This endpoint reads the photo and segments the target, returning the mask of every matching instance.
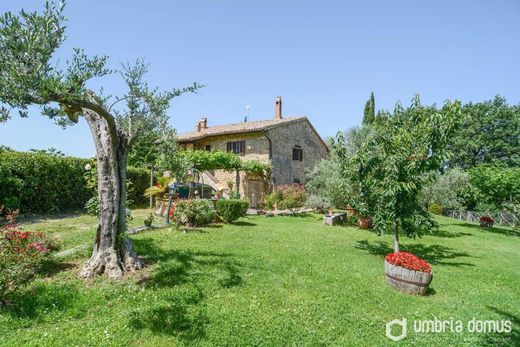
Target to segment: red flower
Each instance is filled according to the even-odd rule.
[[[431,268],[430,264],[426,261],[410,253],[404,252],[400,252],[398,253],[390,253],[386,255],[385,260],[392,264],[396,266],[400,266],[408,269],[422,272],[431,273]]]

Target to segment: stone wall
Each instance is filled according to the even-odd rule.
[[[240,156],[242,160],[256,160],[268,164],[272,164],[273,169],[271,177],[263,183],[266,191],[260,192],[261,183],[251,179],[244,173],[240,173],[240,194],[247,199],[254,195],[256,199],[261,199],[268,191],[272,183],[275,185],[293,184],[295,179],[301,183],[305,184],[305,172],[312,169],[316,163],[328,154],[327,148],[308,122],[304,120],[268,130],[267,135],[269,139],[261,132],[242,134],[234,134],[210,137],[199,140],[185,146],[189,149],[199,149],[204,150],[209,144],[212,151],[227,151],[227,142],[234,141],[245,141],[245,154]],[[227,182],[236,182],[236,173],[219,170],[212,173],[218,182],[218,186],[222,189],[227,190]],[[303,151],[303,161],[292,160],[294,146],[300,146]],[[270,145],[269,138],[272,144],[272,157],[269,161]],[[250,187],[248,187],[248,181],[251,181]]]
[[[293,184],[295,179],[304,185],[305,181],[305,171],[310,170],[315,166],[318,161],[326,157],[328,153],[327,148],[312,128],[307,121],[302,121],[269,130],[268,135],[272,142],[272,155],[273,177],[275,185]],[[293,148],[299,145],[303,151],[303,161],[292,160]]]
[[[258,133],[236,134],[210,137],[196,141],[192,146],[192,149],[198,149],[205,150],[207,145],[210,145],[212,151],[227,151],[227,142],[234,141],[245,141],[245,154],[240,156],[241,159],[246,160],[256,160],[264,163],[269,164],[269,142],[265,136],[259,132]],[[219,186],[223,189],[227,189],[227,182],[231,182],[235,183],[236,179],[236,173],[222,170],[216,170],[213,174],[219,182]],[[247,178],[245,173],[240,173],[240,195],[245,196],[247,192],[247,188],[245,186]]]

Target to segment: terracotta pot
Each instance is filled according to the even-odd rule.
[[[358,213],[357,210],[349,206],[347,206],[346,209],[347,212],[347,216],[351,217],[353,216],[357,216]]]
[[[393,265],[385,260],[385,275],[387,279],[387,283],[391,286],[399,290],[410,294],[425,295],[433,277],[433,273],[429,273],[412,270],[399,266]]]
[[[359,228],[364,229],[368,229],[372,227],[372,221],[368,218],[364,217],[360,217],[358,220],[358,224]]]

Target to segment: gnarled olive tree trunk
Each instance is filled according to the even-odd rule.
[[[82,277],[92,277],[96,275],[105,273],[109,278],[119,278],[127,271],[134,271],[142,268],[143,264],[133,251],[131,241],[125,236],[126,228],[126,209],[125,205],[126,195],[126,172],[128,149],[128,142],[123,133],[118,131],[115,125],[91,110],[84,109],[83,114],[91,130],[95,143],[97,158],[99,205],[100,209],[99,216],[99,222],[92,256],[86,263],[81,272]]]

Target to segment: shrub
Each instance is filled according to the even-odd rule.
[[[410,270],[418,271],[422,272],[431,273],[431,268],[430,264],[426,261],[410,253],[404,252],[400,252],[396,253],[390,253],[386,255],[385,260],[391,264],[396,266],[400,266]]]
[[[0,227],[0,301],[5,302],[6,295],[25,285],[34,275],[46,256],[50,251],[46,243],[45,237],[42,232],[20,231],[15,221],[12,213],[8,218],[8,222]]]
[[[429,212],[436,215],[442,215],[443,211],[443,207],[439,204],[434,203],[430,205],[428,209]]]
[[[86,202],[84,207],[87,214],[93,216],[98,216],[99,214],[99,201],[97,196],[91,198]]]
[[[215,204],[217,216],[222,219],[226,223],[231,223],[242,217],[246,215],[246,212],[249,206],[249,202],[247,200],[231,199],[219,199]]]
[[[347,219],[347,224],[350,226],[358,226],[358,222],[359,218],[356,216],[348,216]]]
[[[0,152],[0,203],[12,209],[19,209],[24,213],[49,213],[63,211],[81,210],[90,195],[83,178],[84,167],[88,161],[80,158],[49,156],[41,153]]]
[[[445,173],[436,175],[435,180],[423,187],[419,196],[419,201],[422,205],[429,206],[435,204],[440,205],[444,208],[449,209],[460,209],[465,205],[468,192],[468,187],[469,183],[468,178],[468,174],[460,169],[455,168],[446,171]]]
[[[326,210],[327,210],[332,207],[332,205],[331,201],[327,198],[317,195],[310,195],[310,196],[305,203],[305,207],[313,209],[316,211],[321,213]]]
[[[131,206],[145,206],[149,202],[148,198],[143,195],[145,191],[150,185],[150,173],[149,169],[133,167],[129,166],[127,169],[127,199]]]
[[[233,200],[237,200],[241,198],[240,193],[239,191],[235,190],[231,190],[229,193],[229,199]]]
[[[292,210],[303,206],[307,200],[308,194],[302,186],[298,185],[288,185],[275,188],[276,189],[265,198],[264,204],[267,209],[286,209]]]
[[[349,190],[350,185],[341,176],[341,164],[333,152],[330,157],[323,159],[316,164],[312,171],[306,173],[306,182],[305,186],[311,194],[326,198],[334,207],[343,208],[349,203],[349,198],[352,194]]]
[[[177,225],[185,225],[190,227],[194,227],[208,225],[213,221],[215,216],[215,212],[211,210],[210,203],[207,199],[192,199],[190,200],[181,200],[177,202],[175,209],[173,213],[173,217]]]
[[[469,182],[474,191],[475,199],[478,205],[496,206],[496,209],[502,209],[502,206],[512,201],[520,200],[520,168],[508,168],[489,166],[479,166],[469,170]],[[485,209],[493,210],[489,207]]]
[[[477,203],[474,209],[475,211],[484,212],[498,212],[502,210],[502,208],[492,203],[488,203],[482,202],[481,203]]]

